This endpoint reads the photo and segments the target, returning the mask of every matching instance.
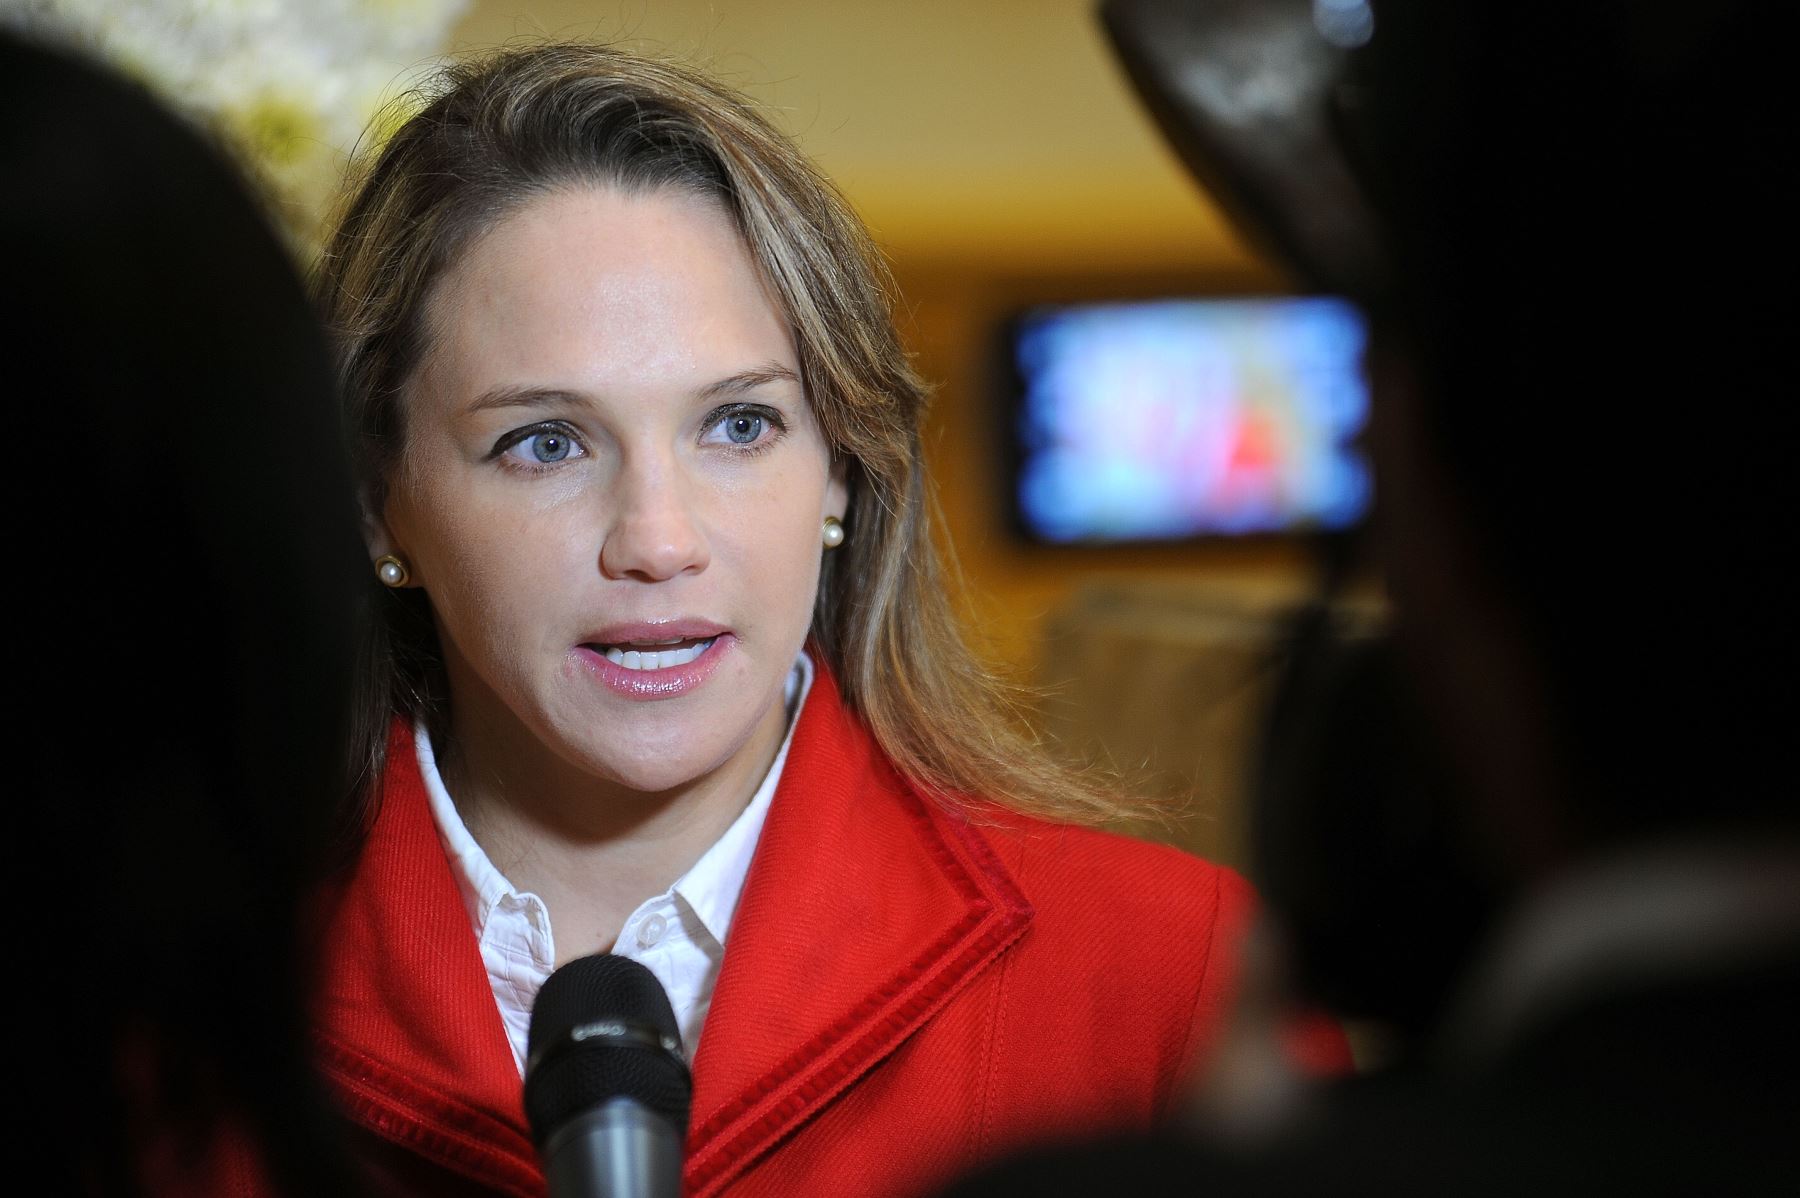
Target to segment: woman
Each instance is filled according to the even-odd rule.
[[[994,686],[960,647],[932,558],[918,433],[925,394],[898,345],[869,239],[836,193],[742,98],[687,70],[595,46],[518,50],[450,71],[441,95],[395,134],[354,194],[323,267],[322,300],[341,341],[344,387],[363,474],[374,575],[391,590],[366,729],[372,817],[361,860],[343,895],[320,1032],[325,1068],[395,1188],[535,1193],[542,1185],[519,1113],[519,1060],[532,996],[555,964],[605,949],[643,959],[668,988],[695,1071],[688,1193],[904,1193],[1021,1141],[1065,1130],[1148,1124],[1166,1111],[1219,1010],[1248,893],[1231,875],[1173,852],[1041,820],[1105,816],[1110,801],[1053,766],[1016,732]]]

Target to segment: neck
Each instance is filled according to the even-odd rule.
[[[449,743],[438,747],[440,773],[471,835],[514,888],[535,893],[548,907],[555,936],[557,964],[611,947],[628,916],[645,900],[667,890],[698,861],[742,812],[771,767],[787,729],[787,712],[778,700],[744,744],[716,767],[679,786],[648,793],[591,773],[552,751],[483,688],[458,688],[453,677]]]

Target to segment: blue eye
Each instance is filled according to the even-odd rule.
[[[759,407],[737,407],[715,411],[708,418],[703,442],[728,445],[748,450],[758,449],[771,444],[785,432],[785,427],[779,415],[768,409]]]
[[[495,456],[503,455],[526,466],[552,465],[573,457],[584,456],[585,452],[577,439],[565,427],[536,425],[508,433],[497,445],[494,452]]]
[[[763,433],[764,421],[761,416],[749,413],[740,413],[727,419],[724,423],[725,432],[728,439],[737,444],[751,444]]]
[[[529,437],[522,443],[536,460],[547,463],[561,460],[568,456],[570,449],[570,441],[565,435],[558,433],[540,433]]]

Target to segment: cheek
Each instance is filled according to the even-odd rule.
[[[547,597],[556,591],[552,585],[564,556],[555,522],[533,514],[484,504],[470,492],[445,488],[442,493],[421,494],[409,526],[416,540],[419,575],[441,629],[465,648],[515,639],[518,627],[530,627]]]
[[[764,619],[773,619],[802,633],[810,621],[820,567],[822,506],[824,498],[824,480],[810,475],[759,490],[758,496],[735,509],[742,514],[731,517],[731,538],[747,589],[757,597]]]

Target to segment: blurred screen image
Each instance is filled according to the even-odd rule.
[[[1050,544],[1139,542],[1345,529],[1362,519],[1371,498],[1370,471],[1355,441],[1367,418],[1368,396],[1360,365],[1367,331],[1358,309],[1338,298],[1213,299],[1045,306],[1026,311],[1009,328],[1008,343],[1015,373],[1013,508],[1020,529],[1028,539]]]

